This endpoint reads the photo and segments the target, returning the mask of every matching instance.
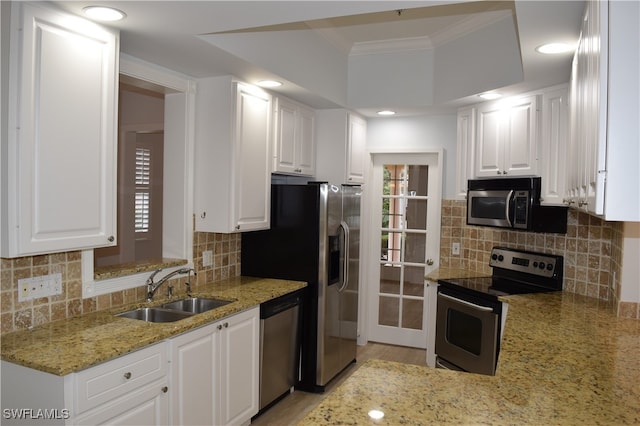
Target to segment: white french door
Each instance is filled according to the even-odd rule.
[[[373,214],[369,224],[367,259],[367,279],[365,283],[368,296],[368,340],[397,345],[426,348],[427,339],[428,299],[424,278],[427,273],[437,267],[439,257],[441,176],[439,153],[417,154],[385,154],[372,154],[373,165],[369,206]]]

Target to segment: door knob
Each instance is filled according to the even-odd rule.
[[[433,258],[432,260],[431,258],[427,260],[426,263],[428,266],[432,266],[434,263]]]

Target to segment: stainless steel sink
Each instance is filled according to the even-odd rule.
[[[168,303],[162,305],[163,308],[196,314],[204,312],[232,303],[232,301],[213,298],[205,298],[193,297],[191,298],[187,298]]]
[[[116,316],[156,323],[172,322],[187,318],[193,315],[193,313],[188,312],[155,307],[149,308],[140,308],[120,313]]]

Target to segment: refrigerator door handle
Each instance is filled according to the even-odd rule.
[[[338,288],[338,292],[342,292],[346,288],[348,284],[349,270],[349,248],[350,232],[349,227],[345,221],[341,221],[339,226],[342,230],[344,235],[344,242],[343,261],[343,272],[342,285]]]

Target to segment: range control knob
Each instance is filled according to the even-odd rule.
[[[498,257],[497,254],[493,253],[495,254],[492,254],[491,258],[493,259],[491,260],[495,260],[493,261],[497,260]]]
[[[536,261],[533,262],[533,267],[536,268],[538,267],[538,262]]]
[[[553,270],[553,266],[550,262],[548,265],[547,263],[546,269],[549,271]]]
[[[543,262],[540,262],[539,265],[539,269],[544,270],[546,266],[547,265]]]
[[[502,255],[498,255],[498,261],[502,262],[504,260],[504,256]]]

